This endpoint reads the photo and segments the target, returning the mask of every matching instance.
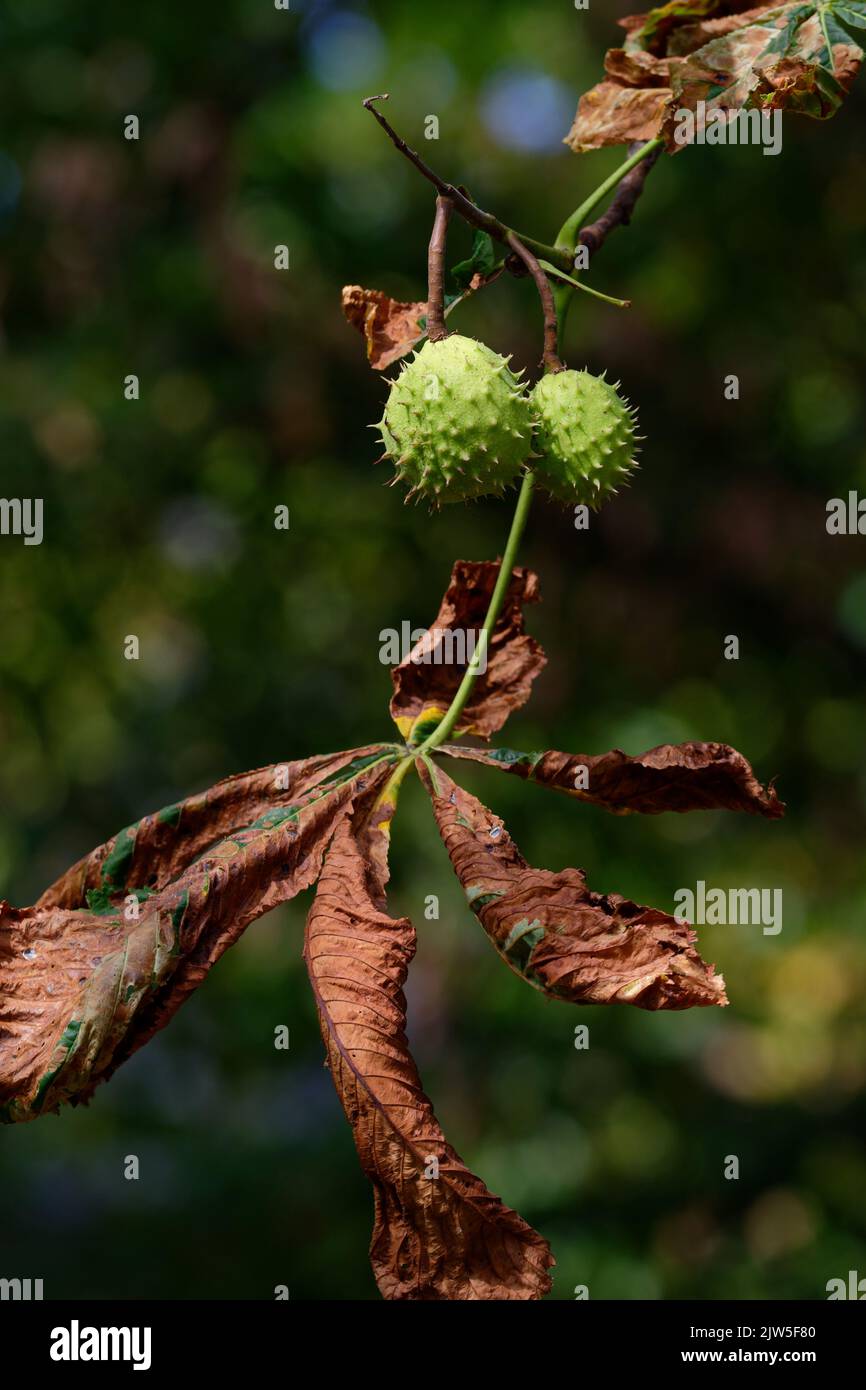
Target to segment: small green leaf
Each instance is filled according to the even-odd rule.
[[[486,232],[476,231],[472,247],[470,257],[454,266],[451,273],[457,284],[464,290],[468,288],[474,275],[488,276],[495,270],[497,263],[496,251],[491,237]]]

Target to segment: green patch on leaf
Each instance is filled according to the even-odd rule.
[[[317,789],[320,795],[325,795],[357,777],[364,769],[389,757],[395,761],[397,754],[397,749],[388,747],[384,752],[380,748],[373,752],[354,759],[343,767],[329,780],[323,781]]]
[[[86,891],[86,904],[90,912],[98,916],[119,915],[118,910],[111,900],[111,896],[108,890],[104,888],[95,888]]]
[[[486,756],[489,761],[499,763],[508,766],[522,766],[532,771],[543,755],[541,752],[525,753],[508,748],[496,748],[486,751]]]
[[[629,50],[642,50],[652,52],[664,52],[666,39],[669,32],[683,24],[694,23],[714,16],[721,6],[723,0],[670,0],[666,4],[652,8],[642,16],[643,23],[630,31],[626,45]]]
[[[110,893],[116,893],[124,890],[132,865],[139,821],[121,831],[117,836],[113,847],[103,862],[101,888]]]
[[[184,890],[175,906],[171,911],[170,917],[174,931],[174,939],[171,951],[172,955],[180,955],[180,930],[183,919],[189,904],[190,897],[189,890]]]
[[[502,948],[502,954],[524,975],[535,946],[544,938],[545,931],[538,917],[530,922],[528,918],[523,918],[511,929]]]
[[[120,916],[120,910],[117,904],[111,900],[118,895],[116,891],[111,891],[104,887],[87,890],[86,899],[88,909],[96,916]],[[155,894],[156,890],[149,887],[141,887],[126,890],[125,897],[133,897],[139,902],[144,902]]]
[[[484,885],[472,885],[465,890],[467,901],[472,907],[475,912],[479,911],[492,902],[504,896],[504,890],[486,890]]]
[[[441,709],[434,709],[429,714],[421,713],[414,722],[407,746],[412,747],[420,746],[430,734],[434,732],[441,722],[443,714]]]
[[[283,808],[274,808],[264,813],[250,825],[249,829],[266,829],[275,828],[289,821],[299,821],[300,809],[295,805]]]
[[[62,1049],[63,1055],[57,1065],[44,1075],[39,1082],[35,1095],[32,1108],[36,1112],[40,1111],[48,1090],[55,1078],[66,1063],[70,1053],[78,1037],[82,1020],[72,1019],[66,1026],[58,1042],[58,1047]]]

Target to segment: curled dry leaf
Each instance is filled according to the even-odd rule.
[[[391,674],[394,691],[390,705],[391,715],[408,744],[417,745],[440,721],[456,693],[481,632],[499,569],[497,562],[456,561],[450,582],[433,625]],[[478,677],[455,733],[490,737],[530,696],[532,683],[547,662],[541,646],[524,631],[523,605],[539,601],[537,575],[526,569],[515,567],[501,612],[487,647],[485,672]]]
[[[426,302],[408,302],[396,301],[380,291],[354,286],[344,286],[342,293],[342,308],[347,321],[359,331],[364,339],[368,361],[375,370],[383,371],[417,347],[426,338],[428,306]],[[461,293],[447,298],[446,317],[458,305],[478,291],[495,282],[503,272],[502,265],[495,265],[487,272],[472,269],[474,261],[470,259],[454,269],[453,273],[467,271],[460,281]]]
[[[361,1164],[374,1187],[375,1214],[370,1256],[380,1291],[388,1299],[533,1299],[549,1291],[552,1257],[546,1242],[469,1171],[444,1138],[408,1048],[403,988],[415,948],[415,933],[409,918],[392,919],[385,905],[386,839],[374,807],[372,814],[361,802],[353,819],[340,823],[327,856],[307,925],[305,958],[316,1000],[328,1066],[352,1129]]]
[[[671,65],[671,60],[666,58],[658,59],[646,52],[639,50],[633,52],[623,48],[609,50],[605,56],[604,65],[606,74],[609,79],[625,86],[663,89],[669,96]]]
[[[661,745],[633,758],[617,749],[600,755],[570,754],[557,751],[522,753],[508,748],[486,749],[444,744],[439,751],[454,757],[483,763],[620,814],[635,813],[650,814],[720,809],[749,812],[773,819],[782,816],[785,810],[773,787],[763,788],[745,757],[727,744],[691,742],[678,745]]]
[[[713,23],[740,24],[743,10],[757,12],[769,8],[766,4],[755,8],[752,0],[668,0],[670,1],[649,11],[617,21],[627,32],[626,46],[631,49],[646,51],[655,54],[687,51],[678,42],[680,35]],[[691,46],[698,47],[704,39],[697,39]]]
[[[552,998],[573,1003],[625,1003],[652,1010],[727,1004],[723,981],[694,949],[695,931],[663,912],[640,906],[617,894],[602,895],[588,890],[583,872],[574,868],[556,872],[529,867],[498,818],[433,764],[421,772],[431,796],[440,834],[469,903],[500,955],[515,973]]]
[[[632,55],[615,48],[607,54],[605,61],[607,78],[581,96],[573,124],[564,142],[577,153],[607,146],[647,141],[658,136],[671,94],[669,82],[669,63],[644,53]]]
[[[395,752],[388,748],[338,756],[339,770],[334,772],[333,759],[316,759],[317,769],[297,763],[291,797],[261,808],[264,789],[259,773],[220,784],[212,798],[192,798],[189,833],[185,835],[182,815],[172,824],[152,816],[121,836],[91,864],[87,860],[46,896],[50,902],[22,910],[0,903],[0,1119],[24,1121],[64,1104],[88,1099],[96,1085],[164,1025],[251,921],[308,886],[317,877],[327,844],[359,788],[378,784],[389,771]],[[89,910],[59,905],[99,874],[98,904]],[[160,886],[131,888],[131,880],[143,876]],[[247,808],[237,793],[247,783]]]
[[[425,322],[428,308],[427,302],[403,302],[392,299],[382,292],[352,285],[342,288],[342,308],[347,321],[358,330],[364,338],[368,360],[374,369],[382,371],[409,352],[426,334]]]

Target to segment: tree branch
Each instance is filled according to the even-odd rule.
[[[544,271],[533,254],[520,240],[514,231],[509,231],[507,238],[507,243],[512,252],[522,260],[535,282],[542,305],[544,320],[544,340],[543,361],[545,372],[554,373],[564,370],[564,365],[557,353],[558,323],[553,293],[550,283]]]
[[[363,100],[363,106],[372,114],[396,147],[435,188],[440,195],[449,199],[458,213],[470,224],[486,232],[500,243],[507,244],[508,235],[512,230],[494,216],[474,204],[460,189],[444,180],[413,151],[397,133],[373,103],[388,99],[388,94],[380,94]],[[533,238],[520,236],[521,243],[540,256],[565,270],[571,270],[571,257],[561,248],[554,247],[538,241]]]
[[[577,241],[588,248],[590,255],[594,255],[602,246],[610,233],[618,226],[627,226],[644,186],[647,176],[662,152],[663,147],[661,142],[642,158],[621,180],[616,194],[606,211],[595,221],[581,228]],[[629,146],[629,157],[636,155],[644,146],[640,141]]]
[[[440,341],[447,336],[444,309],[445,259],[447,228],[453,205],[449,197],[438,195],[436,201],[436,213],[428,250],[428,292],[427,337],[430,342]]]

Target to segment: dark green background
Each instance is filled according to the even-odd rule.
[[[428,514],[385,486],[373,434],[386,388],[339,312],[344,283],[373,285],[410,300],[423,297],[431,191],[386,142],[359,100],[390,91],[389,115],[447,177],[468,184],[483,205],[543,240],[621,158],[621,152],[574,156],[559,142],[627,7],[595,0],[586,14],[562,0],[339,6],[293,0],[290,16],[263,0],[125,6],[30,0],[0,17],[0,458],[3,496],[44,496],[47,534],[41,548],[2,537],[0,618],[0,891],[27,904],[75,858],[144,813],[235,771],[389,736],[387,670],[378,662],[379,630],[433,619],[454,558],[494,558],[508,528],[509,501]],[[866,540],[825,534],[825,502],[866,482],[863,442],[866,186],[862,180],[863,89],[827,125],[790,118],[777,159],[755,149],[693,148],[653,171],[631,229],[613,236],[592,269],[592,284],[635,301],[629,314],[584,299],[574,307],[565,354],[573,365],[621,377],[647,436],[635,485],[599,515],[587,536],[565,512],[538,501],[521,556],[540,572],[545,603],[530,617],[551,658],[529,706],[511,721],[506,742],[521,747],[636,753],[668,738],[729,740],[782,792],[783,823],[721,815],[612,818],[478,768],[463,779],[504,816],[527,858],[547,868],[582,865],[597,888],[672,910],[674,891],[702,879],[712,885],[784,889],[784,931],[766,938],[756,926],[703,928],[703,954],[725,971],[732,1007],[656,1015],[545,1004],[496,958],[467,911],[421,793],[408,783],[394,834],[394,910],[411,912],[420,928],[410,988],[410,1038],[450,1141],[492,1187],[548,1237],[558,1260],[553,1297],[823,1297],[827,1279],[865,1272],[864,1025]],[[0,1276],[43,1277],[47,1297],[268,1298],[286,1283],[293,1298],[377,1297],[366,1256],[372,1206],[321,1050],[300,954],[305,898],[253,925],[167,1031],[134,1058],[87,1108],[0,1132]],[[535,371],[541,339],[529,283],[503,279],[451,321]],[[505,76],[530,80],[509,102],[518,142],[534,130],[540,100],[544,149],[521,147],[492,113]],[[143,649],[138,664],[123,659],[123,636],[136,633]],[[291,247],[291,271],[273,270],[273,245]],[[123,378],[140,374],[141,401],[123,400]],[[125,114],[141,117],[141,140],[121,137]],[[291,508],[289,533],[274,530],[273,506]],[[440,119],[439,143],[423,141],[424,116]],[[740,636],[740,660],[724,661],[724,636]],[[289,1053],[274,1051],[273,1027],[291,1030]],[[727,373],[738,373],[742,398],[722,398]],[[573,1047],[575,1023],[589,1023],[591,1047]],[[440,894],[441,918],[423,920],[424,899]],[[468,230],[452,231],[453,260],[466,253]],[[725,1155],[738,1154],[739,1182],[723,1178]],[[142,1161],[139,1182],[123,1177],[125,1155]]]

